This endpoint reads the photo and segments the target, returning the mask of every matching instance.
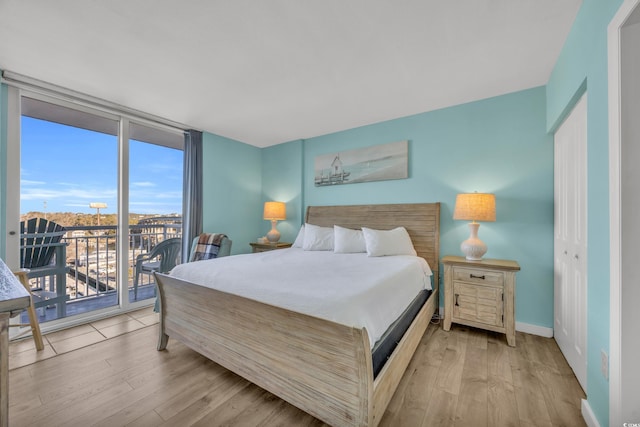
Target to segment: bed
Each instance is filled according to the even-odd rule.
[[[350,326],[207,287],[168,275],[156,274],[160,307],[160,331],[158,350],[164,350],[171,336],[212,360],[323,421],[333,426],[377,426],[438,304],[439,236],[439,203],[421,204],[360,205],[354,206],[309,206],[304,222],[325,227],[339,226],[356,229],[363,226],[384,231],[403,225],[408,231],[418,255],[426,260],[432,272],[432,291],[424,304],[419,306],[411,324],[375,376],[371,341],[366,328]]]

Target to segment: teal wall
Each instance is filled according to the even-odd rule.
[[[281,201],[286,203],[287,215],[287,220],[278,222],[277,227],[281,234],[281,242],[293,242],[303,221],[304,215],[302,179],[303,173],[303,148],[305,143],[301,140],[291,142],[268,147],[262,150],[262,202],[269,201]],[[260,218],[260,236],[264,236],[271,228],[270,222]]]
[[[263,177],[273,192],[279,185],[290,190],[302,184],[304,205],[441,202],[441,254],[460,254],[459,244],[469,236],[467,222],[451,220],[456,194],[460,192],[492,192],[496,194],[497,222],[481,224],[479,235],[489,247],[486,257],[516,259],[523,268],[517,277],[516,317],[518,321],[549,328],[553,327],[553,145],[545,125],[545,89],[540,87],[529,90],[305,140],[302,155],[304,162],[303,173],[294,184],[290,177],[279,179],[280,167],[272,156],[268,167],[263,167]],[[314,159],[318,155],[401,140],[409,140],[409,179],[324,187],[314,187]],[[301,155],[298,143],[280,146],[277,157],[282,167],[299,161]]]
[[[256,241],[257,237],[267,233],[260,228],[256,218],[262,214],[262,155],[260,149],[240,142],[208,133],[203,133],[203,231],[208,232],[223,232],[232,239],[232,254],[250,252],[249,242]]]
[[[600,371],[600,350],[609,351],[609,212],[608,115],[607,26],[621,5],[622,0],[584,0],[576,19],[547,85],[547,127],[552,133],[572,108],[577,99],[586,88],[588,99],[587,124],[588,163],[587,167],[588,179],[588,225],[587,356],[587,400],[600,424],[604,426],[609,423],[609,384]]]

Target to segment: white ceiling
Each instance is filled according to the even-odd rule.
[[[0,0],[0,68],[52,83],[203,130],[261,147],[320,135],[454,105],[546,84],[582,0],[135,0]]]

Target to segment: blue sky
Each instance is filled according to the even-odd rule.
[[[21,129],[21,200],[20,213],[26,213],[30,211],[96,213],[88,205],[93,202],[104,202],[109,206],[100,213],[115,213],[117,209],[117,137],[96,132],[22,116]],[[129,209],[130,213],[153,214],[182,213],[182,151],[137,141],[130,141],[130,196]]]

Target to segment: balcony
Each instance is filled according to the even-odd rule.
[[[117,226],[77,226],[65,227],[66,232],[62,239],[64,250],[57,253],[57,257],[64,258],[65,274],[54,274],[33,278],[30,281],[36,295],[44,295],[43,300],[47,301],[46,295],[56,295],[57,303],[52,297],[52,303],[41,302],[37,312],[40,322],[45,322],[112,306],[118,306],[117,243],[118,239]],[[170,216],[149,218],[129,227],[127,265],[127,288],[129,301],[134,303],[133,278],[136,256],[149,252],[158,243],[169,238],[182,237],[181,217]],[[142,274],[139,278],[137,301],[155,297],[155,284],[151,275]],[[61,265],[60,260],[53,260]]]

